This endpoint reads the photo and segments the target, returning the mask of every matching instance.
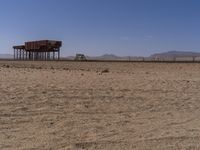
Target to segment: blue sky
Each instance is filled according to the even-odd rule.
[[[12,53],[12,46],[14,45],[23,44],[24,41],[44,39],[63,40],[62,55],[74,55],[77,53],[84,53],[88,55],[101,55],[106,53],[110,53],[123,56],[129,55],[138,56],[147,56],[153,53],[175,50],[187,50],[200,52],[200,0],[0,0],[0,53]]]

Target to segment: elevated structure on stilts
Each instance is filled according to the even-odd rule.
[[[25,42],[25,45],[23,45],[13,46],[14,52],[14,60],[59,60],[60,58],[60,49],[62,46],[62,41],[43,40],[42,40],[38,41],[33,41]]]

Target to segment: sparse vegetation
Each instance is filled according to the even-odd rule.
[[[109,69],[107,68],[103,70],[102,69],[101,73],[109,73]]]

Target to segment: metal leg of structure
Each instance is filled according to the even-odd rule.
[[[33,55],[32,57],[32,52],[29,52],[30,58],[31,61],[33,58],[32,59]]]
[[[18,61],[19,57],[19,51],[20,50],[16,49],[16,58]]]
[[[55,60],[55,51],[53,51],[53,60]]]
[[[28,59],[30,60],[31,59],[30,55],[30,51],[28,51]]]
[[[15,48],[14,50],[14,61],[15,59]]]
[[[17,49],[17,60],[19,60],[19,49]]]
[[[43,56],[43,60],[46,60],[45,54],[46,55],[44,51]]]
[[[18,59],[18,49],[16,49],[16,59]]]
[[[50,58],[49,52],[47,52],[47,60],[51,59]]]
[[[20,60],[20,49],[18,49],[18,60]]]
[[[58,49],[58,60],[60,60],[60,49]]]
[[[25,49],[26,60],[28,60],[28,54],[26,50]]]
[[[36,54],[34,53],[36,52],[32,52],[33,54],[33,61],[35,61]]]
[[[22,50],[20,48],[20,60],[23,58],[21,57],[22,55]]]
[[[24,50],[22,50],[23,59],[24,61]]]

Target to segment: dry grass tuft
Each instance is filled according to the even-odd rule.
[[[102,73],[109,73],[110,72],[109,69],[105,69],[100,72]]]

